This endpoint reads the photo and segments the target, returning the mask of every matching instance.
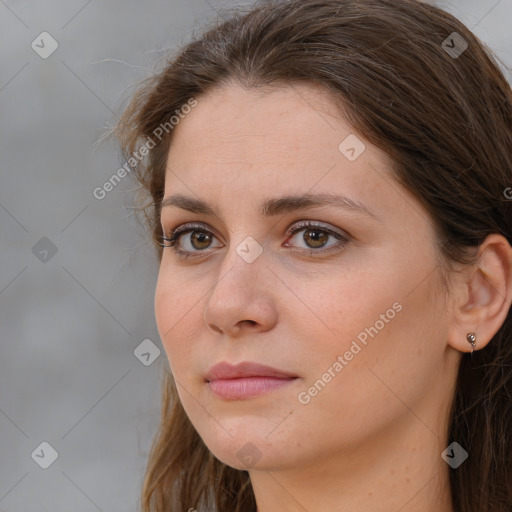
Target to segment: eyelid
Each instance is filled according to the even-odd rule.
[[[312,221],[308,219],[302,219],[296,220],[286,229],[286,235],[291,235],[300,228],[311,227],[315,227],[320,228],[348,239],[349,238],[354,238],[346,231],[321,221]],[[218,238],[217,231],[206,223],[202,222],[188,222],[186,223],[177,224],[173,229],[166,229],[162,223],[161,226],[164,236],[175,236],[180,234],[184,231],[191,229],[203,229],[211,232]]]
[[[285,234],[290,235],[295,234],[296,232],[308,227],[313,228],[317,228],[323,230],[330,233],[334,236],[339,236],[339,237],[347,240],[353,238],[347,232],[329,224],[321,221],[301,220],[295,221],[287,230]]]

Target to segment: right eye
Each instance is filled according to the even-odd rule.
[[[167,235],[162,237],[164,244],[160,244],[165,248],[171,247],[176,254],[181,258],[186,259],[192,257],[196,257],[194,253],[203,253],[211,244],[212,238],[215,238],[215,235],[200,224],[185,224],[180,226]],[[188,240],[189,248],[183,249],[180,245],[181,238],[188,233],[193,234]]]

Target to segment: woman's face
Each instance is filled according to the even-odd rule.
[[[406,430],[411,440],[442,433],[460,354],[446,345],[449,320],[440,281],[431,219],[419,202],[390,176],[390,160],[341,118],[333,102],[317,87],[303,84],[280,88],[266,95],[230,84],[198,99],[198,104],[174,129],[165,182],[165,198],[176,195],[207,204],[217,215],[168,203],[162,210],[162,225],[166,235],[183,224],[200,224],[177,238],[175,247],[191,255],[186,260],[168,247],[163,251],[155,298],[157,325],[184,409],[204,442],[218,459],[236,468],[270,469],[303,467],[383,441],[410,446],[400,437]],[[278,373],[242,365],[232,373],[209,373],[217,363],[254,363],[274,368]],[[346,197],[327,204],[316,204],[315,195]],[[309,205],[301,200],[279,200],[303,195],[314,197]]]

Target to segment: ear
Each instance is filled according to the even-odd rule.
[[[468,333],[474,332],[476,336],[476,345],[474,351],[484,348],[498,331],[504,322],[509,312],[512,300],[512,249],[509,243],[502,235],[490,234],[479,248],[477,262],[473,265],[467,266],[455,276],[455,282],[454,293],[452,297],[452,322],[449,330],[448,344],[457,350],[463,352],[471,352],[472,348],[466,337]]]

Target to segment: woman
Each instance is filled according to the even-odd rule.
[[[413,0],[294,0],[260,2],[220,23],[189,44],[138,90],[116,130],[128,163],[150,199],[143,206],[161,260],[155,299],[156,322],[171,367],[163,382],[162,421],[150,454],[141,501],[142,511],[327,511],[503,512],[512,510],[511,433],[512,297],[512,90],[488,50],[463,24],[439,8]]]

